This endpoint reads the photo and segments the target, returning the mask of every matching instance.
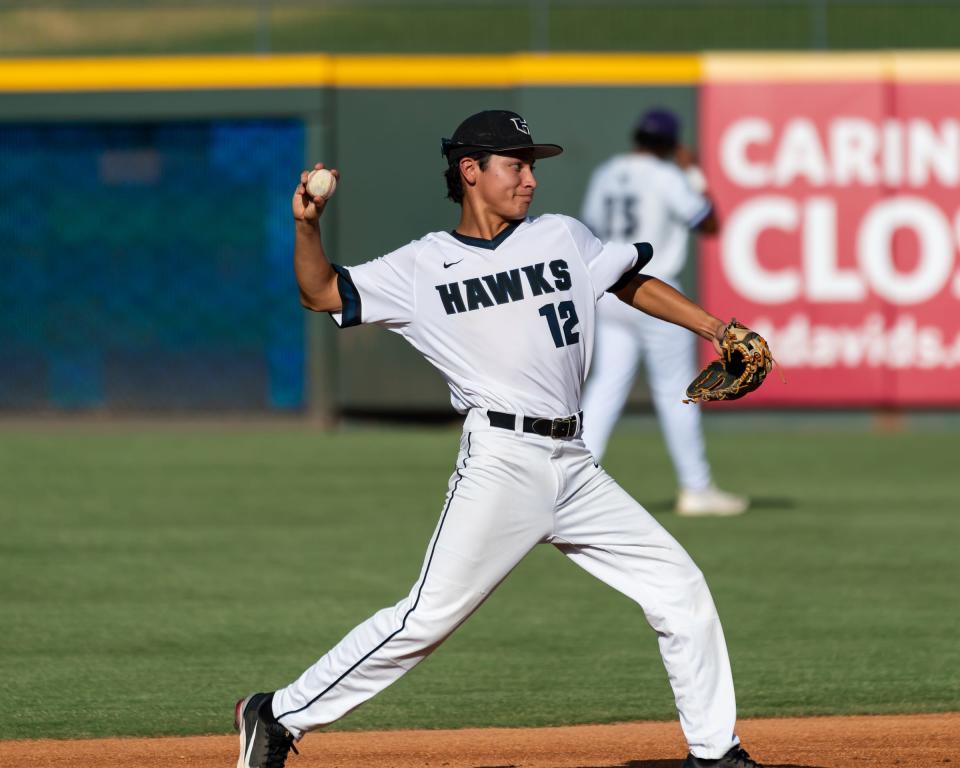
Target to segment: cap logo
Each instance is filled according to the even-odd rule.
[[[518,117],[512,117],[514,118],[509,118],[514,125],[517,131],[527,135],[531,135],[526,121],[522,118]]]

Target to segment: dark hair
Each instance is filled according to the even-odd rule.
[[[667,156],[672,154],[677,148],[678,142],[673,138],[638,130],[633,133],[633,140],[636,147],[642,149],[649,151],[659,156]]]
[[[463,156],[450,163],[444,174],[447,187],[447,198],[458,204],[462,204],[464,197],[464,192],[459,164],[462,157],[470,157],[478,161],[479,166],[481,170],[485,169],[492,153],[484,151]]]

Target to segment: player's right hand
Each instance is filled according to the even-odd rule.
[[[697,161],[696,155],[688,146],[681,144],[677,146],[674,155],[674,161],[682,170],[690,167],[696,165]]]
[[[316,163],[312,169],[301,171],[300,182],[295,190],[292,201],[292,211],[295,220],[311,223],[317,222],[325,207],[329,198],[311,196],[306,189],[307,180],[312,170],[319,170],[325,167],[323,163]],[[331,169],[332,174],[336,177],[338,184],[340,179],[339,170]]]

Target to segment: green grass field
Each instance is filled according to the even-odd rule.
[[[0,434],[0,688],[8,713],[0,722],[0,738],[224,732],[229,729],[232,701],[249,690],[283,685],[369,613],[401,598],[416,577],[425,545],[436,520],[457,448],[456,430],[355,430],[330,435],[299,428],[6,428]],[[960,710],[960,612],[957,601],[960,519],[956,432],[873,434],[858,430],[771,430],[710,433],[714,468],[729,488],[752,494],[756,508],[738,520],[680,520],[669,512],[672,476],[656,431],[630,427],[616,434],[606,467],[682,541],[707,574],[726,627],[742,716]],[[399,683],[334,727],[371,728],[531,725],[674,717],[673,705],[653,636],[637,607],[574,567],[550,547],[540,547],[443,648]]]
[[[176,54],[201,52],[308,51],[380,53],[441,52],[506,52],[526,49],[624,51],[698,51],[704,49],[774,49],[954,48],[960,15],[958,4],[939,0],[892,1],[888,0],[790,0],[774,3],[763,0],[683,0],[608,0],[601,2],[512,3],[502,0],[385,2],[381,0],[311,3],[278,0],[253,2],[146,0],[134,4],[120,0],[62,0],[38,4],[35,0],[0,0],[0,55]]]

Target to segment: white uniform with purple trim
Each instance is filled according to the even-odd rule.
[[[644,362],[653,401],[681,489],[700,492],[711,486],[698,406],[682,403],[686,387],[697,373],[695,336],[683,329],[631,309],[610,295],[598,304],[596,359],[584,394],[585,442],[597,457],[603,457],[610,435],[629,396],[640,361]],[[697,227],[712,211],[711,201],[691,188],[683,172],[675,164],[648,153],[633,153],[614,156],[598,167],[591,178],[583,204],[583,221],[603,239],[624,243],[647,241],[655,246],[657,257],[643,273],[657,277],[679,289],[678,278],[686,260],[689,230]]]
[[[295,737],[336,720],[389,685],[422,660],[474,611],[537,543],[552,543],[575,563],[636,601],[657,633],[684,731],[694,755],[718,758],[736,744],[733,684],[720,622],[702,574],[679,544],[596,464],[579,436],[580,388],[590,364],[597,300],[610,288],[636,273],[650,256],[632,244],[602,244],[580,221],[560,215],[546,215],[514,224],[490,242],[437,231],[369,263],[338,270],[343,309],[333,317],[342,326],[374,322],[402,335],[441,372],[450,387],[453,406],[466,416],[457,464],[417,582],[406,597],[360,624],[289,686],[274,692],[273,714]],[[524,418],[568,418],[563,439],[524,431]],[[508,427],[501,427],[503,414],[512,414]]]

